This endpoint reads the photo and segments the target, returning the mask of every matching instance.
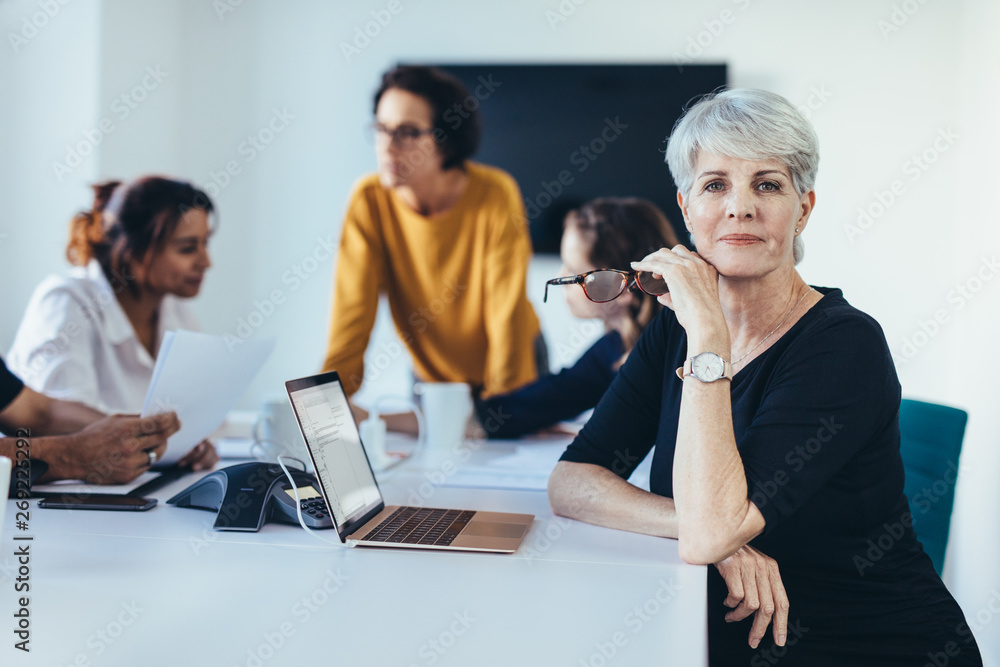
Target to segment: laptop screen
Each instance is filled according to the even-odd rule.
[[[382,499],[362,445],[357,428],[344,391],[336,373],[327,373],[322,375],[287,382],[288,393],[312,458],[320,485],[337,525],[341,528],[366,514],[382,503]]]

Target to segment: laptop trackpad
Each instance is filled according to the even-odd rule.
[[[528,526],[522,524],[484,521],[471,521],[461,533],[462,536],[492,537],[507,538],[521,538],[526,531]]]

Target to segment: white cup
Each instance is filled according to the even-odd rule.
[[[4,521],[7,508],[10,504],[6,502],[9,490],[10,477],[11,473],[11,459],[0,456],[0,498],[3,502],[3,508],[0,512],[0,542],[2,542]]]
[[[464,442],[466,429],[473,412],[473,402],[469,385],[464,383],[422,383],[415,385],[414,390],[421,398],[422,407],[426,432],[424,441],[425,459],[432,462],[441,462],[453,457],[459,450]]]
[[[279,455],[293,457],[302,460],[308,471],[312,473],[312,465],[293,410],[289,401],[287,397],[264,400],[258,416],[253,426],[254,451],[262,454],[263,458],[276,459]]]

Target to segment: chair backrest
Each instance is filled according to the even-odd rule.
[[[916,534],[940,575],[943,569],[961,450],[968,414],[960,409],[903,398],[900,408],[899,422],[901,435],[901,453],[905,471],[904,491],[909,501]]]

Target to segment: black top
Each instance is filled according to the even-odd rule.
[[[23,382],[16,376],[10,372],[2,358],[0,358],[0,411],[2,411],[11,404],[21,391],[24,386]]]
[[[555,374],[546,376],[517,390],[476,402],[477,414],[490,438],[508,439],[517,438],[575,417],[595,407],[617,374],[616,364],[624,353],[623,342],[618,331],[611,331],[595,342],[574,365]]]
[[[714,566],[708,568],[708,617],[710,661],[715,666],[771,664],[780,656],[780,665],[919,666],[939,652],[951,665],[981,665],[978,648],[960,609],[939,578],[913,532],[903,482],[898,421],[900,387],[884,335],[876,321],[849,305],[838,289],[815,288],[825,296],[783,336],[739,372],[731,383],[733,430],[747,478],[749,496],[767,520],[764,532],[749,544],[777,561],[790,603],[787,647],[775,647],[770,628],[755,652],[747,644],[752,617],[734,624],[724,622],[726,585]],[[665,310],[646,330],[592,417],[561,459],[601,465],[627,478],[656,443],[649,484],[654,493],[672,498],[672,466],[683,382],[674,374],[687,353],[686,335],[672,311]]]

